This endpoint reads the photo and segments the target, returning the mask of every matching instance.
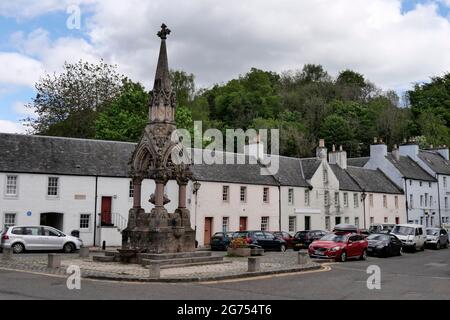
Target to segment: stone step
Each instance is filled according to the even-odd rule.
[[[100,262],[114,262],[114,256],[93,256],[93,261]]]
[[[223,262],[223,257],[219,256],[207,256],[203,257],[189,257],[185,258],[167,259],[163,260],[145,259],[142,260],[142,265],[144,266],[149,264],[153,262],[158,262],[161,266],[172,265],[179,265],[195,263],[202,263],[215,262],[219,261]]]
[[[105,256],[109,257],[113,256],[112,257],[116,256],[118,252],[116,251],[106,251],[104,252]]]
[[[211,252],[207,252],[201,251],[203,252],[185,252],[179,253],[159,254],[147,254],[149,253],[140,254],[141,259],[158,260],[165,260],[174,259],[185,258],[206,257],[211,257],[212,253]]]
[[[212,265],[225,264],[232,263],[232,261],[228,260],[226,261],[218,261],[202,262],[198,262],[182,264],[170,265],[165,265],[161,266],[161,270],[162,269],[178,268],[189,267],[199,266]]]

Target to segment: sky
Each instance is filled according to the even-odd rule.
[[[154,76],[160,40],[155,35],[163,21],[173,31],[168,40],[169,62],[171,68],[193,73],[199,87],[208,87],[216,83],[223,83],[249,71],[252,67],[279,72],[300,69],[307,63],[321,64],[333,76],[346,69],[352,69],[365,75],[367,79],[385,90],[392,89],[400,93],[409,89],[415,83],[428,81],[431,76],[438,76],[450,71],[450,0],[214,0],[39,0],[0,0],[0,132],[23,133],[27,130],[20,120],[34,115],[33,111],[24,107],[35,96],[34,85],[45,73],[61,72],[64,62],[75,62],[81,59],[95,63],[102,59],[109,63],[118,65],[120,73],[143,83],[149,91]]]

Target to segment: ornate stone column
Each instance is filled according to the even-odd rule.
[[[185,178],[177,178],[177,182],[179,187],[178,200],[178,208],[181,209],[185,209],[186,207],[186,200],[187,190],[187,186],[189,179]]]
[[[133,208],[136,209],[141,209],[141,195],[142,197],[141,190],[142,180],[144,180],[140,177],[137,176],[133,177],[133,184],[134,188],[133,197]]]
[[[155,180],[156,185],[155,196],[155,207],[159,208],[164,207],[164,194],[165,182],[161,180]]]

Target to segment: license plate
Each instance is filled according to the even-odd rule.
[[[320,251],[315,251],[315,255],[323,256],[324,254],[324,252]]]

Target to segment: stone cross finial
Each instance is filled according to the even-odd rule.
[[[157,34],[159,38],[160,37],[162,40],[166,40],[168,35],[171,33],[171,30],[167,28],[167,26],[163,23],[161,27],[161,32],[160,30]]]

